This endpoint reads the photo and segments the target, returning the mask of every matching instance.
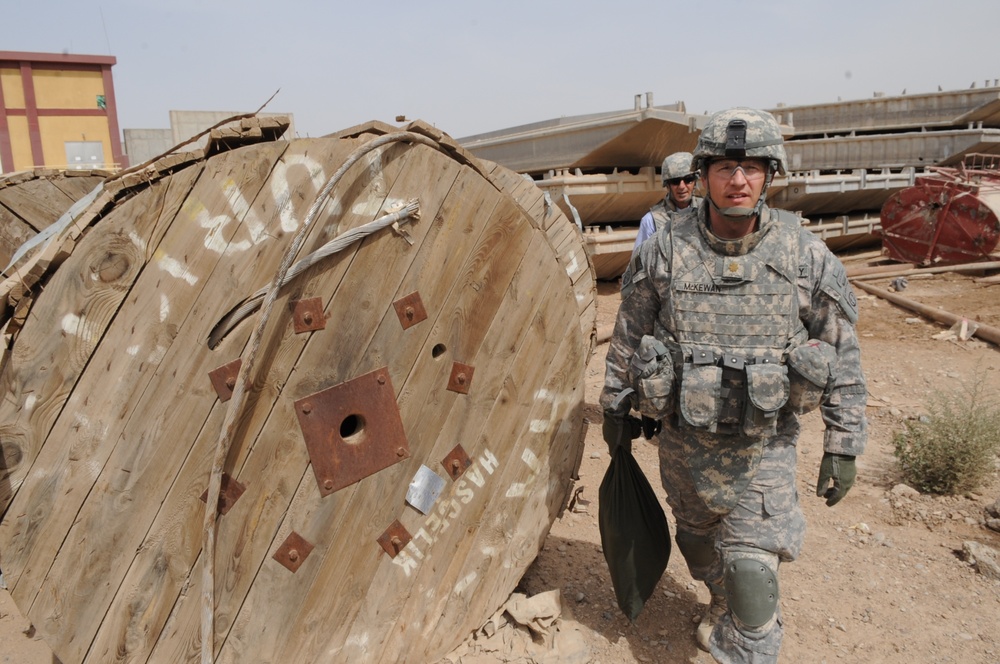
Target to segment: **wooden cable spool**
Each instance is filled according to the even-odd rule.
[[[433,661],[450,651],[500,607],[532,561],[566,498],[583,447],[583,373],[595,340],[595,281],[580,232],[528,179],[464,153],[448,136],[419,122],[405,128],[432,138],[440,148],[402,142],[380,147],[344,174],[305,236],[305,254],[409,201],[419,200],[420,219],[404,225],[409,241],[386,228],[310,267],[281,289],[261,336],[259,352],[224,460],[214,554],[214,661]],[[0,433],[6,468],[0,491],[0,561],[13,598],[62,662],[197,661],[203,558],[202,526],[213,456],[254,324],[252,315],[209,348],[208,333],[230,308],[269,283],[321,186],[354,150],[396,128],[370,123],[319,139],[263,140],[176,166],[121,191],[115,204],[75,239],[72,254],[43,274],[1,374]]]

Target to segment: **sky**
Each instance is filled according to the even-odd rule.
[[[170,110],[254,112],[274,94],[264,111],[292,114],[298,136],[320,136],[371,120],[421,119],[458,138],[561,117],[633,108],[635,95],[651,92],[654,106],[683,101],[689,113],[711,112],[738,105],[765,108],[897,95],[981,87],[1000,78],[1000,55],[995,32],[1000,22],[1000,3],[995,0],[857,0],[661,1],[523,0],[477,1],[297,0],[0,0],[0,50],[115,56],[117,64],[112,68],[120,127],[127,129],[169,128]]]

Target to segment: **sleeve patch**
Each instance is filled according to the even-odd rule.
[[[838,261],[831,269],[827,270],[820,285],[820,289],[836,302],[843,314],[852,324],[856,323],[858,318],[858,304],[856,296],[851,288],[843,265]]]
[[[647,277],[641,256],[638,251],[631,259],[622,277],[621,286],[621,295],[622,299],[626,299],[633,291],[636,284]]]

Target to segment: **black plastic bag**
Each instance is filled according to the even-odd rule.
[[[627,447],[619,445],[615,450],[599,489],[599,523],[602,545],[619,607],[633,623],[652,594],[667,565],[671,549],[670,531],[663,509],[649,482]]]

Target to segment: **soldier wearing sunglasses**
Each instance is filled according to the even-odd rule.
[[[662,164],[661,175],[666,194],[663,200],[654,205],[641,219],[633,254],[644,241],[669,222],[670,217],[676,212],[691,206],[697,207],[702,199],[694,194],[698,177],[697,172],[692,169],[692,154],[688,152],[677,152],[666,157]]]

